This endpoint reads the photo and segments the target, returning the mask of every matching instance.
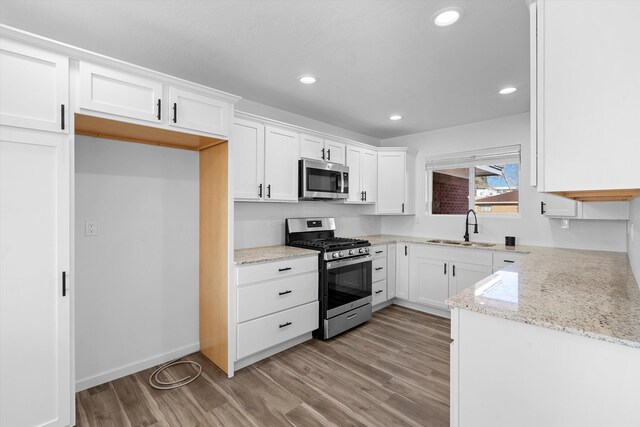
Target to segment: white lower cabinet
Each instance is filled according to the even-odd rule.
[[[493,252],[468,249],[457,249],[415,244],[411,246],[409,288],[409,301],[430,306],[447,311],[448,307],[444,302],[447,298],[460,292],[468,287],[472,286],[492,273],[493,269]]]
[[[387,299],[391,299],[396,297],[396,248],[397,244],[389,244],[387,247]]]
[[[71,346],[70,297],[69,266],[70,260],[69,143],[67,135],[50,132],[25,131],[15,135],[12,129],[0,126],[0,426],[64,426],[70,424],[73,393],[71,366]]]
[[[238,267],[236,271],[237,294],[236,327],[237,334],[236,361],[250,356],[257,357],[260,353],[285,342],[309,333],[319,327],[318,274],[318,256],[314,256],[281,260]],[[268,355],[264,354],[251,362],[255,361]]]
[[[410,261],[409,263],[410,245],[407,243],[396,243],[396,255],[395,260],[396,260],[395,283],[395,297],[404,300],[409,300],[409,273]]]
[[[388,268],[388,248],[386,244],[382,245],[375,245],[370,248],[370,252],[373,256],[372,267],[372,305],[375,306],[385,302],[389,299],[388,292],[388,279],[389,275]]]
[[[499,252],[493,252],[493,270],[494,272],[513,264],[517,262],[523,258],[528,255],[525,253],[521,253]]]

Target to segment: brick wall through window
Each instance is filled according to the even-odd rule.
[[[469,208],[469,179],[440,173],[434,171],[433,174],[432,214],[466,214]]]

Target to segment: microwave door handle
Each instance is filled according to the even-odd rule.
[[[344,185],[344,175],[341,171],[340,173],[341,180],[340,189],[340,193],[343,194],[344,194],[345,190]]]

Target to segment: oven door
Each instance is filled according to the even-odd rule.
[[[325,283],[327,294],[327,301],[325,318],[329,319],[340,314],[371,302],[372,298],[372,256],[366,255],[347,259],[327,262],[326,267]]]
[[[315,161],[302,159],[299,164],[299,198],[304,199],[339,199],[348,198],[348,167],[336,164]]]

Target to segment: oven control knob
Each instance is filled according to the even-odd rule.
[[[369,253],[370,251],[370,249],[368,248],[366,248],[364,249],[365,253]]]
[[[343,251],[339,251],[338,254],[339,257],[342,257],[344,255]]]
[[[362,248],[360,248],[358,252],[360,253],[364,253],[366,251]]]
[[[338,258],[339,254],[336,252],[335,251],[332,255],[332,258]]]
[[[353,250],[349,250],[349,255],[354,255],[355,251]]]

